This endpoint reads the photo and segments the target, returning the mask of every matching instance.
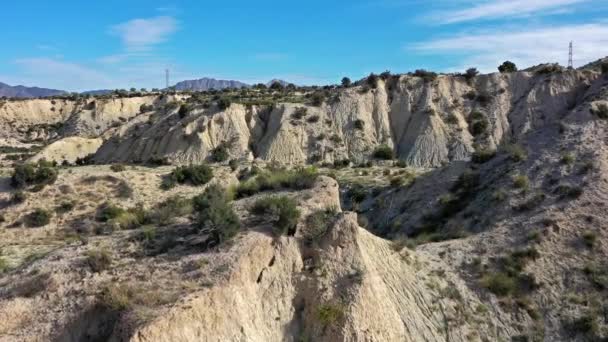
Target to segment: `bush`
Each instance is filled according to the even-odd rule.
[[[473,153],[472,157],[472,161],[475,163],[482,164],[487,162],[494,158],[496,154],[496,151],[492,149],[478,149]]]
[[[285,235],[293,236],[295,233],[297,224],[301,213],[300,212],[297,207],[297,202],[292,198],[285,196],[272,196],[259,199],[254,204],[251,211],[256,215],[264,215],[270,218],[273,224],[273,233],[278,236]]]
[[[605,62],[601,64],[601,70],[602,74],[608,74],[608,62]]]
[[[529,178],[525,175],[518,175],[513,177],[513,186],[518,189],[528,189],[529,185]]]
[[[297,120],[301,119],[307,115],[308,109],[305,107],[297,107],[291,117]]]
[[[321,106],[324,102],[325,101],[325,97],[324,93],[320,92],[316,92],[311,95],[311,103],[312,105],[317,107]]]
[[[566,153],[562,154],[560,161],[562,164],[571,165],[575,162],[575,156],[571,153]]]
[[[211,234],[213,243],[217,244],[222,243],[231,239],[237,235],[241,228],[241,223],[239,217],[234,211],[230,202],[230,198],[227,194],[225,190],[218,185],[212,185],[207,188],[204,193],[192,199],[194,209],[197,215],[196,222],[197,226],[202,232]]]
[[[87,263],[90,267],[93,272],[97,273],[106,270],[111,266],[112,262],[112,258],[110,252],[106,249],[99,249],[97,250],[89,250],[87,253]]]
[[[342,307],[338,305],[330,304],[324,304],[318,308],[317,313],[317,318],[323,327],[332,326],[336,325],[340,321],[344,318],[344,313]]]
[[[503,62],[498,68],[499,72],[504,73],[508,73],[515,72],[518,70],[516,66],[513,62],[507,61]]]
[[[211,157],[212,161],[220,163],[224,162],[229,159],[228,146],[224,143],[222,143],[212,150]]]
[[[15,204],[20,204],[24,202],[27,198],[27,196],[24,192],[19,190],[19,191],[14,192],[11,196],[10,201],[10,203]]]
[[[476,111],[471,113],[469,120],[469,129],[470,133],[474,136],[478,136],[487,132],[488,127],[489,123],[486,117],[483,113]]]
[[[314,116],[310,116],[306,121],[309,123],[315,123],[319,121],[319,116],[317,115],[312,115]]]
[[[362,120],[360,119],[358,119],[353,122],[353,127],[358,130],[363,130],[365,125],[365,122]]]
[[[205,164],[200,165],[180,166],[173,170],[163,181],[162,188],[167,189],[171,188],[177,184],[185,184],[187,183],[194,186],[199,186],[207,184],[213,177],[213,171],[209,166]]]
[[[11,179],[11,185],[16,188],[23,188],[32,185],[38,185],[43,186],[52,184],[56,181],[58,173],[56,169],[47,162],[41,161],[36,164],[27,163],[15,166]]]
[[[476,77],[479,73],[479,71],[475,68],[470,68],[468,69],[467,69],[464,75],[467,80],[470,80]]]
[[[239,164],[238,160],[234,159],[231,159],[228,164],[229,164],[230,169],[234,172],[237,171]]]
[[[373,155],[374,158],[382,160],[392,160],[394,157],[394,153],[392,148],[385,144],[379,146],[374,150]]]
[[[345,77],[344,77],[341,82],[342,86],[346,88],[350,87],[352,83],[350,79],[351,78]]]
[[[593,248],[595,245],[597,241],[598,237],[597,233],[596,233],[592,231],[587,231],[583,233],[582,238],[583,243],[589,248]]]
[[[71,211],[74,209],[75,205],[74,201],[63,201],[55,208],[55,212],[59,214],[63,214]]]
[[[511,276],[503,272],[498,272],[493,274],[487,275],[482,278],[480,282],[482,286],[486,288],[495,294],[499,296],[507,296],[514,293],[517,289],[517,280]]]
[[[44,209],[37,208],[25,217],[25,222],[28,227],[41,227],[49,224],[52,216],[52,213]]]
[[[299,168],[295,170],[287,170],[281,169],[277,170],[265,171],[260,172],[253,178],[240,183],[236,190],[236,197],[239,198],[250,196],[262,191],[288,189],[301,190],[311,188],[318,177],[318,170],[314,167],[307,167],[305,168]]]
[[[179,196],[172,196],[167,199],[156,206],[155,210],[148,214],[149,220],[157,224],[164,225],[170,223],[173,218],[185,216],[191,214],[193,211],[193,201],[189,199]]]
[[[226,97],[223,97],[218,100],[217,101],[217,105],[220,110],[225,110],[230,107],[231,103],[230,99]]]
[[[574,186],[566,184],[561,184],[563,185],[559,185],[555,190],[555,193],[559,195],[561,200],[562,199],[567,199],[565,198],[575,199],[579,197],[583,194],[583,189],[579,186]]]
[[[367,77],[366,82],[367,84],[370,88],[375,89],[378,87],[378,76],[373,73],[372,73]]]
[[[422,69],[417,69],[413,74],[413,76],[423,78],[425,82],[434,81],[437,77],[437,73],[430,71],[429,71]]]
[[[121,172],[126,170],[126,167],[122,164],[114,164],[110,166],[110,169],[114,172]]]
[[[309,215],[306,219],[306,230],[304,234],[304,238],[306,239],[307,243],[315,243],[319,241],[327,232],[332,220],[336,217],[337,212],[335,208],[330,208],[322,210],[318,210]]]
[[[527,153],[525,149],[520,145],[512,144],[513,145],[508,145],[505,147],[505,151],[509,154],[509,157],[512,161],[516,162],[525,161],[527,158]]]

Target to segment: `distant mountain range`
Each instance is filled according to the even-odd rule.
[[[31,98],[34,97],[44,97],[67,94],[67,92],[60,90],[50,89],[35,87],[28,87],[19,85],[17,86],[11,86],[0,82],[0,97],[4,96],[9,97]]]
[[[233,80],[219,80],[211,78],[202,78],[195,80],[187,80],[178,83],[174,86],[176,90],[184,90],[205,91],[213,89],[219,90],[227,88],[248,88],[253,85]],[[61,90],[41,88],[37,87],[15,86],[11,86],[0,82],[0,97],[32,98],[37,97],[45,97],[70,94],[69,92]],[[104,89],[81,92],[84,95],[105,95],[113,92],[114,90]],[[265,84],[268,86],[275,82],[279,82],[284,86],[290,84],[284,80],[274,79]]]
[[[232,80],[219,80],[211,78],[203,78],[196,80],[189,80],[183,81],[178,83],[174,86],[176,90],[186,90],[205,91],[213,89],[218,90],[229,88],[248,88],[252,86],[252,85],[238,81]],[[277,79],[274,79],[265,84],[268,86],[275,82],[279,82],[284,86],[288,85],[289,83],[285,81]]]

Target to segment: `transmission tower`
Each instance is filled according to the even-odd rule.
[[[569,54],[568,65],[568,69],[573,69],[573,43],[572,40],[569,44]]]
[[[170,82],[169,75],[169,69],[167,69],[165,70],[166,82],[166,87],[168,90]]]

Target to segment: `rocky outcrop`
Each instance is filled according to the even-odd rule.
[[[95,154],[104,141],[100,138],[96,138],[90,139],[78,137],[68,137],[56,141],[48,145],[29,160],[35,162],[40,160],[53,161],[59,164],[65,163],[74,164],[79,159],[85,158],[90,155]]]

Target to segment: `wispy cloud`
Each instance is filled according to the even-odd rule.
[[[153,46],[166,41],[170,35],[178,30],[178,23],[176,19],[170,16],[159,16],[157,17],[142,19],[135,19],[111,27],[110,32],[120,37],[127,50],[132,51],[137,51],[146,50]]]
[[[574,41],[574,54],[575,64],[579,66],[604,56],[608,55],[608,23],[604,22],[590,23],[592,24],[534,27],[524,27],[516,30],[498,29],[486,32],[459,35],[454,37],[439,39],[407,46],[406,50],[413,50],[419,53],[440,54],[452,53],[456,55],[454,68],[461,68],[467,66],[475,66],[484,71],[494,71],[497,65],[506,59],[510,59],[522,66],[527,66],[547,62],[560,62],[564,65],[567,60],[568,46],[569,41]]]
[[[469,7],[456,9],[448,11],[438,12],[430,16],[435,20],[443,24],[457,23],[477,20],[500,19],[532,15],[548,15],[562,13],[569,10],[570,6],[591,1],[589,0],[485,0],[480,3],[479,1],[469,1]]]

